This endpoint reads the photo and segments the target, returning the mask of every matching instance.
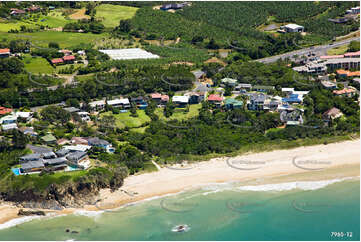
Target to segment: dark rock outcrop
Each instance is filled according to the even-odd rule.
[[[21,208],[18,212],[18,216],[31,216],[36,215],[40,216],[44,216],[47,214],[43,211],[37,210],[28,210],[26,211],[22,209]]]

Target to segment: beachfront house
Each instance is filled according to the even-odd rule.
[[[299,95],[297,94],[290,94],[288,97],[282,98],[282,102],[291,104],[296,103],[301,103],[302,101],[299,97]]]
[[[224,103],[225,103],[225,108],[229,110],[237,109],[241,109],[243,105],[243,102],[242,101],[231,98],[227,98]]]
[[[37,132],[35,132],[33,127],[23,127],[19,128],[19,131],[26,135],[32,136],[34,137],[38,136]]]
[[[1,118],[0,119],[0,124],[13,124],[17,122],[17,118],[16,115],[8,115],[6,116],[5,116]]]
[[[264,108],[264,103],[266,99],[266,95],[262,94],[253,94],[250,96],[250,100],[248,101],[247,108],[250,110],[256,111],[263,110]]]
[[[168,95],[164,95],[159,93],[152,93],[150,96],[152,100],[158,104],[163,104],[163,105],[167,103],[168,101],[169,103],[169,97]]]
[[[64,146],[63,149],[69,150],[71,152],[76,152],[78,151],[85,152],[91,149],[91,146],[87,145],[84,145],[78,144],[76,145],[72,145]]]
[[[78,165],[83,161],[85,161],[88,157],[86,152],[80,151],[75,151],[77,152],[73,152],[67,155],[66,158],[70,163],[72,165]]]
[[[109,100],[108,99],[107,104],[115,108],[128,109],[130,108],[130,103],[128,98],[122,98],[124,99],[119,99]]]
[[[71,142],[72,144],[81,145],[86,145],[88,144],[88,140],[86,138],[80,137],[72,137]]]
[[[237,80],[236,79],[228,78],[223,78],[222,80],[221,78],[221,83],[226,86],[233,87],[235,87],[237,83]]]
[[[146,108],[148,105],[144,98],[141,96],[137,96],[139,97],[134,97],[130,98],[130,102],[133,103],[135,103],[137,107],[137,108],[142,109],[146,109]]]
[[[336,89],[337,87],[337,83],[332,81],[323,80],[322,82],[321,80],[321,84],[324,88],[329,89]]]
[[[55,152],[58,158],[59,157],[64,157],[71,152],[70,151],[70,150],[63,148]]]
[[[62,109],[64,109],[64,110],[70,113],[73,113],[78,112],[81,110],[79,108],[73,107],[67,107]]]
[[[2,130],[2,131],[6,131],[14,129],[17,129],[18,128],[16,123],[11,123],[13,124],[4,124],[1,126]]]
[[[208,101],[209,103],[214,104],[217,108],[221,107],[223,101],[223,97],[219,96],[221,95],[215,94],[211,94],[210,96],[209,94]]]
[[[38,159],[36,160],[28,161],[28,162],[20,164],[21,167],[20,168],[21,173],[38,172],[39,172],[44,169],[45,166],[42,159]]]
[[[87,122],[91,120],[89,116],[89,113],[87,112],[77,112],[78,115],[83,122]]]
[[[254,91],[263,92],[268,92],[276,89],[275,88],[274,86],[258,85],[256,85],[252,87],[253,92]]]
[[[45,159],[51,159],[56,158],[56,154],[54,152],[50,151],[48,152],[46,152],[42,153],[42,157]]]
[[[343,116],[343,113],[337,108],[334,107],[328,110],[329,111],[324,112],[322,116],[324,120],[328,122],[328,121],[333,120],[342,116]]]
[[[252,85],[247,83],[239,83],[239,84],[235,86],[234,90],[239,92],[244,93],[251,90],[252,89]]]
[[[172,102],[179,108],[184,108],[189,102],[189,96],[173,96],[172,98]]]
[[[347,97],[351,97],[355,95],[356,94],[356,90],[353,88],[345,88],[341,90],[335,90],[334,89],[333,94],[337,96]]]
[[[110,153],[114,153],[115,151],[115,150],[109,142],[105,140],[101,139],[97,138],[99,137],[95,137],[93,138],[89,138],[88,141],[88,145],[97,147],[105,149],[106,151]]]
[[[19,159],[21,160],[19,161],[26,162],[38,160],[41,158],[41,154],[37,153],[32,153],[34,154],[30,154],[22,156]]]
[[[49,133],[49,134],[46,135],[40,138],[45,142],[45,143],[50,145],[51,144],[56,144],[57,139],[56,138],[56,137]]]
[[[96,110],[96,111],[104,109],[106,104],[105,101],[106,100],[97,100],[99,101],[94,101],[89,103],[89,105],[92,110]]]
[[[189,104],[197,104],[201,102],[205,99],[206,92],[187,92],[189,93],[185,93],[184,96],[188,96],[189,98]]]

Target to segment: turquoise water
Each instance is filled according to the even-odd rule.
[[[360,180],[345,180],[314,190],[295,189],[280,191],[276,189],[268,189],[272,191],[246,191],[246,189],[240,189],[241,184],[213,184],[198,190],[185,192],[177,195],[154,199],[115,210],[98,213],[79,214],[50,218],[37,219],[9,228],[0,230],[0,240],[144,240],[360,240]],[[182,224],[187,224],[190,228],[187,232],[179,233],[171,231],[173,227]],[[343,237],[332,237],[331,232],[344,232]],[[67,233],[66,228],[79,233]]]

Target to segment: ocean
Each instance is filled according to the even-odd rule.
[[[197,189],[176,194],[151,199],[112,210],[89,212],[81,210],[74,214],[55,217],[30,217],[13,220],[0,226],[0,240],[178,240],[302,240],[360,240],[360,178],[348,178],[323,181],[305,182],[287,182],[275,184],[265,184],[243,185],[239,183],[231,183],[209,184]],[[188,225],[185,232],[176,232],[172,231],[176,225]],[[99,203],[99,209],[106,205]]]

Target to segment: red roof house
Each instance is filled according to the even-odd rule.
[[[208,101],[213,102],[221,102],[223,101],[223,97],[222,97],[217,94],[211,94],[210,96],[209,94]]]
[[[57,59],[52,59],[51,62],[53,64],[58,64],[63,63],[63,59],[61,58],[55,58]]]
[[[151,96],[152,99],[161,99],[162,95],[163,94],[157,93],[152,93]]]
[[[8,48],[3,48],[5,49],[0,49],[0,56],[2,57],[6,57],[10,56],[11,52],[10,54],[10,49]]]
[[[169,100],[169,96],[167,95],[161,95],[161,101],[164,102],[168,102]]]
[[[14,110],[10,109],[12,108],[0,107],[0,115],[4,115],[12,112]]]
[[[64,62],[73,62],[75,60],[75,56],[71,55],[67,56],[64,56],[63,58]]]

